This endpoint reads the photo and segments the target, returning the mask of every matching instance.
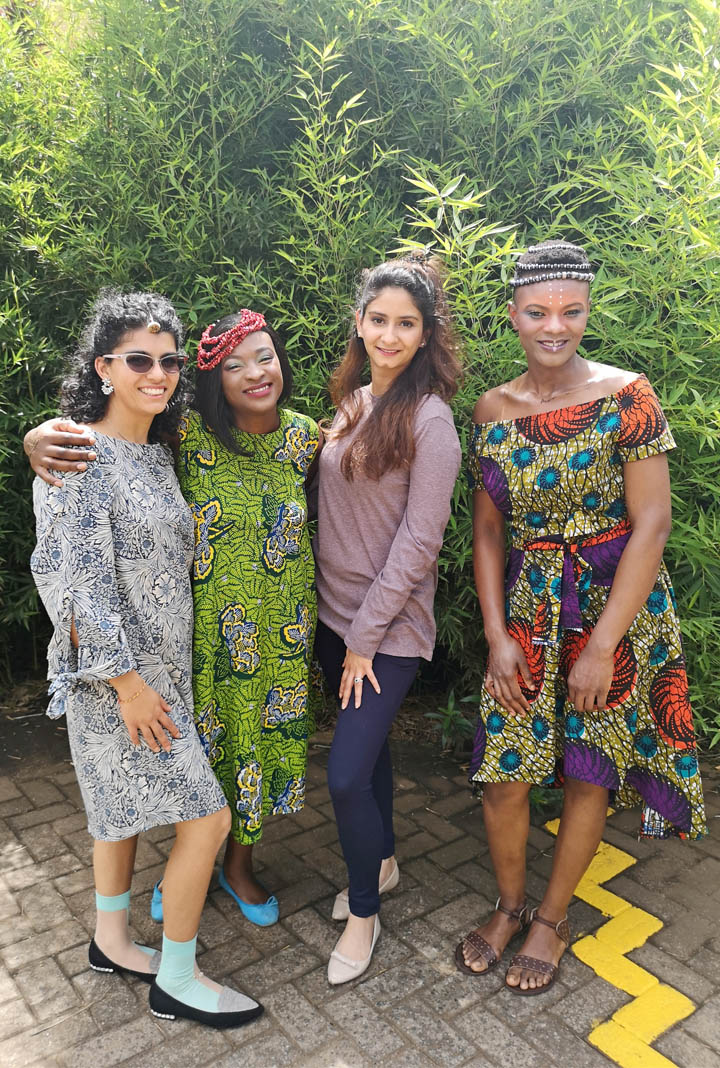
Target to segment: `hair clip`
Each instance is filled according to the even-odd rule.
[[[157,320],[153,319],[147,323],[147,328],[150,333],[155,334],[161,332],[161,324]]]

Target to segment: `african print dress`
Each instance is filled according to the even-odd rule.
[[[507,630],[523,648],[532,677],[533,687],[520,686],[531,707],[527,718],[511,717],[484,689],[470,775],[477,782],[521,781],[552,786],[566,775],[610,789],[618,806],[643,805],[642,835],[700,837],[706,829],[684,658],[673,591],[663,562],[653,589],[614,653],[615,668],[606,709],[597,713],[577,713],[567,699],[567,678],[606,603],[620,558],[631,533],[624,497],[623,464],[668,451],[675,445],[658,401],[647,379],[642,375],[611,396],[528,417],[473,426],[469,457],[469,475],[472,488],[485,489],[509,526],[511,545],[505,579]]]
[[[308,688],[309,661],[316,618],[313,557],[306,523],[305,476],[318,447],[318,428],[313,419],[281,409],[279,430],[261,436],[236,431],[238,444],[246,455],[231,452],[210,432],[198,414],[192,411],[181,421],[179,469],[181,488],[195,518],[195,549],[193,587],[195,617],[193,671],[196,725],[205,750],[225,793],[233,815],[232,836],[243,845],[260,840],[264,814],[297,812],[304,805],[307,743],[309,731]]]

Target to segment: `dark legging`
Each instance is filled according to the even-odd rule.
[[[379,696],[366,678],[360,708],[354,708],[354,691],[346,710],[340,709],[328,763],[328,784],[334,807],[340,841],[349,874],[349,907],[352,914],[361,917],[373,916],[379,911],[380,903],[378,889],[381,860],[394,854],[394,837],[392,821],[393,795],[392,766],[387,736],[398,710],[412,683],[419,664],[419,657],[402,657],[377,653],[373,660],[373,670],[381,689]],[[319,621],[316,635],[315,651],[332,693],[338,695],[346,649],[343,639]]]

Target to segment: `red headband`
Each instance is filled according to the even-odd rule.
[[[214,368],[239,344],[251,333],[265,329],[267,325],[266,321],[262,314],[254,312],[248,309],[241,309],[239,322],[228,330],[215,336],[210,336],[215,324],[209,325],[203,333],[198,347],[197,360],[197,369],[203,371],[208,371]]]

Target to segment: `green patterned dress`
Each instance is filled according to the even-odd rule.
[[[179,480],[195,519],[193,688],[197,729],[211,765],[225,792],[233,817],[232,836],[243,845],[260,840],[264,815],[299,811],[304,805],[307,741],[309,732],[308,677],[316,615],[313,556],[306,521],[305,476],[318,447],[318,426],[311,418],[281,409],[279,429],[263,436],[237,432],[238,445],[247,455],[232,453],[219,442],[195,411],[184,417],[180,429]]]

